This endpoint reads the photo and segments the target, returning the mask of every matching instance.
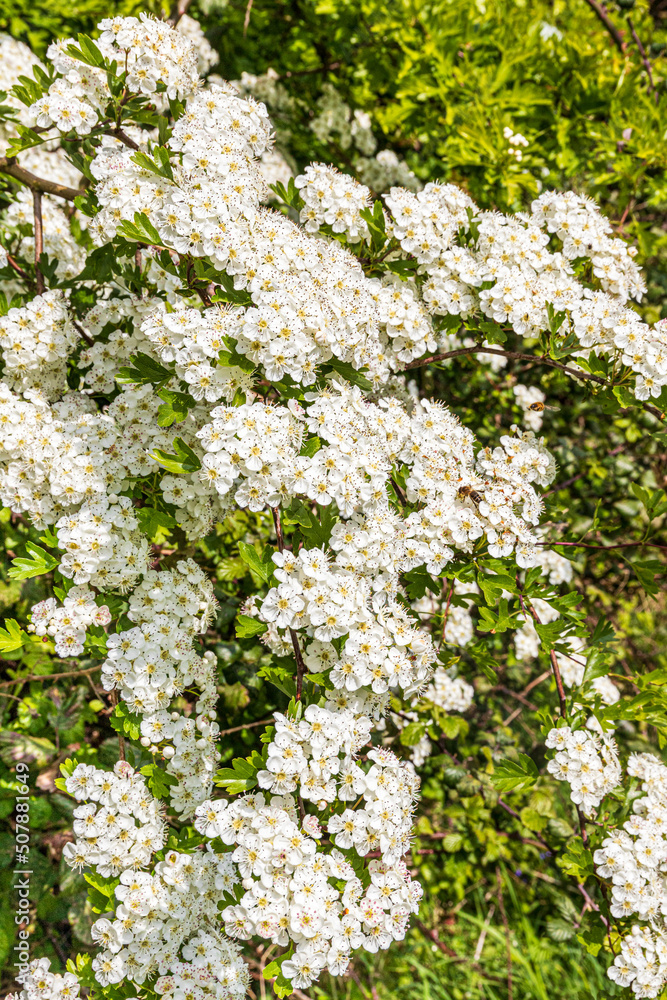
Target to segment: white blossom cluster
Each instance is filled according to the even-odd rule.
[[[637,997],[654,998],[659,996],[667,978],[667,935],[662,931],[653,931],[649,924],[640,925],[636,924],[622,940],[619,954],[615,956],[614,961],[607,971],[609,978],[622,987],[630,987]]]
[[[116,910],[93,923],[92,937],[103,949],[93,960],[92,966],[98,983],[104,986],[129,980],[140,985],[156,973],[163,977],[171,971],[192,983],[187,964],[209,972],[214,979],[209,997],[235,998],[245,995],[249,981],[249,974],[236,946],[220,933],[217,903],[225,892],[231,893],[239,879],[229,853],[215,854],[209,847],[206,852],[191,854],[170,850],[151,872],[127,870],[120,874],[120,883],[115,887]],[[178,957],[181,950],[186,964]]]
[[[48,635],[54,638],[56,655],[63,657],[79,655],[83,652],[87,629],[91,626],[106,626],[111,620],[111,613],[106,605],[97,605],[94,594],[87,586],[72,586],[63,600],[61,608],[55,598],[49,598],[34,605],[31,610],[31,624],[28,629],[39,637]]]
[[[326,967],[334,976],[345,973],[352,950],[361,947],[373,953],[403,938],[410,913],[416,910],[421,888],[410,879],[403,861],[391,863],[373,859],[369,864],[370,883],[366,889],[341,850],[334,848],[328,853],[318,851],[318,841],[323,835],[315,816],[306,816],[300,825],[293,795],[273,796],[268,800],[260,792],[227,804],[223,799],[205,803],[197,810],[196,828],[209,837],[219,837],[225,845],[236,845],[232,857],[239,869],[245,891],[239,902],[222,911],[227,935],[244,940],[255,934],[283,947],[294,941],[295,951],[282,966],[282,972],[298,988],[309,986]],[[393,816],[391,795],[399,792],[401,779],[398,760],[387,751],[370,751],[376,757],[365,779],[367,807],[359,811],[348,810],[329,819],[329,829],[347,842],[350,838],[346,827],[356,824],[360,834],[354,845],[359,855],[378,848],[391,820],[387,812]],[[409,785],[410,777],[406,771],[402,780]]]
[[[332,83],[325,82],[322,87],[322,93],[317,105],[317,113],[310,123],[310,128],[320,142],[325,144],[334,139],[344,151],[354,145],[358,151],[366,156],[371,156],[376,150],[376,141],[372,131],[372,123],[369,115],[359,109],[352,110],[344,101],[341,95]]]
[[[6,95],[2,102],[10,106],[14,118],[22,125],[28,126],[30,122],[30,111],[12,92],[12,88],[19,83],[20,76],[31,77],[35,66],[46,68],[28,46],[6,34],[0,34],[0,88]],[[17,157],[18,164],[38,175],[70,187],[78,187],[82,176],[57,143],[50,143],[24,150]],[[60,203],[47,195],[43,195],[43,208],[45,225],[44,248],[50,255],[67,259],[70,254],[77,256],[81,252],[68,230],[65,239],[67,250],[63,253],[65,245],[61,241],[61,213],[55,206]],[[32,197],[28,191],[21,189],[16,194],[16,202],[11,203],[0,225],[16,226],[24,219],[23,213],[27,210],[26,221],[32,222]],[[15,124],[9,120],[1,120],[0,125],[0,155],[5,155],[10,141],[18,136]],[[64,261],[59,260],[57,274],[64,275]],[[30,246],[30,238],[26,237],[26,246]],[[51,232],[51,224],[55,227],[57,233]],[[3,255],[0,250],[0,264]],[[50,224],[46,226],[47,218]]]
[[[98,26],[102,33],[96,43],[103,56],[127,67],[127,87],[136,93],[155,96],[156,101],[164,100],[156,92],[161,83],[167,98],[183,99],[196,91],[199,84],[198,60],[195,46],[185,32],[173,31],[165,23],[142,13],[139,19],[132,17],[115,17],[102,20]],[[73,39],[63,39],[51,44],[46,55],[60,75],[50,87],[48,93],[30,107],[31,124],[47,129],[55,126],[62,135],[73,131],[78,135],[88,135],[104,116],[104,109],[111,96],[104,70],[83,64],[67,53],[67,47],[75,43]]]
[[[192,559],[179,561],[173,570],[147,571],[132,595],[127,615],[137,626],[107,637],[107,660],[102,664],[102,684],[106,691],[117,690],[131,712],[142,717],[140,727],[142,744],[153,754],[160,752],[167,762],[166,772],[176,780],[170,790],[170,800],[173,808],[187,819],[211,792],[213,774],[219,755],[214,743],[220,726],[214,721],[217,696],[214,653],[207,651],[201,657],[192,646],[196,638],[207,629],[216,605],[212,584]],[[187,718],[169,710],[173,699],[194,684],[200,691],[195,705],[197,718]]]
[[[176,1000],[189,996],[193,989],[198,1000],[238,1000],[246,994],[250,977],[236,944],[206,931],[202,931],[183,948],[184,953],[193,954],[192,962],[172,962],[170,975],[160,977],[153,986],[154,991],[168,1000]]]
[[[128,870],[136,871],[146,867],[154,854],[162,847],[166,838],[166,824],[161,814],[160,803],[147,789],[144,777],[121,759],[115,766],[113,773],[98,769],[91,765],[78,764],[65,783],[67,790],[75,799],[87,803],[74,809],[73,831],[76,839],[64,847],[63,856],[67,864],[75,868],[92,867],[99,875],[115,877]]]
[[[607,733],[593,734],[585,730],[572,731],[570,727],[564,726],[550,731],[545,742],[547,747],[557,751],[554,758],[548,762],[547,769],[557,780],[569,782],[571,792],[571,799],[582,811],[585,816],[593,816],[604,797],[620,783],[622,773],[614,740]]]
[[[275,713],[275,737],[268,746],[266,770],[259,771],[257,778],[259,786],[273,794],[282,795],[295,792],[298,786],[301,798],[306,801],[313,801],[321,811],[338,796],[344,800],[357,797],[363,790],[359,783],[363,773],[353,762],[353,756],[369,740],[372,727],[371,721],[363,716],[356,719],[353,711],[333,712],[315,705],[308,705],[300,722],[295,722],[279,713]]]
[[[41,958],[30,961],[28,972],[21,979],[22,990],[17,994],[8,994],[6,1000],[78,1000],[80,993],[80,986],[77,976],[70,972],[62,974],[50,972],[50,958]]]
[[[425,563],[429,572],[438,573],[452,559],[454,547],[469,552],[475,540],[485,534],[491,554],[503,556],[516,549],[519,565],[533,565],[536,558],[531,527],[538,522],[542,503],[532,484],[547,485],[554,475],[553,459],[531,432],[502,436],[499,448],[482,450],[475,461],[472,436],[443,405],[422,399],[409,415],[397,399],[385,398],[374,404],[367,402],[358,388],[335,385],[305,397],[310,404],[304,414],[300,407],[269,406],[258,401],[238,407],[220,406],[211,411],[213,421],[196,433],[205,450],[202,474],[224,499],[238,482],[234,495],[235,503],[256,511],[302,496],[326,506],[334,500],[343,516],[351,520],[336,527],[331,542],[342,568],[382,569],[394,574]],[[407,501],[424,503],[424,507],[403,520],[389,508],[392,467],[402,463],[410,467],[406,485]],[[372,516],[385,538],[375,560],[368,562],[368,529],[364,529],[365,514]],[[299,455],[304,427],[327,443],[311,456]]]
[[[231,402],[239,389],[245,394],[252,388],[253,379],[238,366],[219,364],[212,366],[211,361],[218,362],[220,353],[225,349],[225,337],[230,327],[231,314],[215,307],[201,311],[192,308],[168,309],[161,303],[145,318],[140,330],[148,340],[155,344],[162,361],[175,363],[175,375],[187,383],[189,392],[196,401],[214,402],[224,397],[227,402]]]
[[[608,354],[637,373],[634,392],[638,400],[660,395],[663,384],[667,384],[667,323],[661,320],[651,329],[627,303],[630,298],[641,300],[646,288],[634,258],[636,250],[611,234],[611,227],[592,200],[571,192],[542,194],[532,205],[531,214],[524,218],[479,211],[469,197],[452,185],[430,184],[417,194],[395,187],[385,199],[393,217],[392,231],[404,251],[416,257],[426,278],[422,290],[423,300],[433,316],[458,314],[466,316],[478,311],[497,322],[509,324],[519,336],[535,336],[549,328],[549,308],[566,314],[560,333],[574,332],[583,348],[582,357],[591,353]],[[575,275],[573,262],[583,257],[590,262],[592,280],[601,290],[586,288]],[[473,242],[467,246],[456,242],[460,233],[474,232]],[[548,249],[552,236],[557,237],[561,248],[553,252]]]
[[[339,173],[326,164],[310,164],[303,174],[298,176],[295,183],[305,204],[300,213],[300,220],[307,232],[317,232],[323,224],[329,225],[334,233],[345,233],[350,241],[355,242],[367,238],[369,233],[367,224],[360,215],[361,211],[368,208],[370,204],[370,192],[368,188],[360,184],[348,175]]]
[[[176,568],[162,571],[148,570],[130,598],[127,616],[136,624],[134,628],[109,636],[107,642],[108,657],[102,667],[102,683],[106,690],[119,689],[121,696],[135,714],[147,715],[169,706],[172,699],[192,683],[197,683],[201,692],[197,707],[198,711],[207,712],[213,708],[216,699],[215,684],[208,660],[197,655],[193,648],[193,640],[208,627],[216,605],[212,584],[192,559],[178,561]]]
[[[657,997],[667,981],[667,932],[664,919],[667,909],[667,886],[664,861],[667,842],[667,767],[654,755],[644,753],[630,755],[627,766],[628,775],[639,779],[645,795],[633,799],[632,814],[620,830],[612,831],[593,854],[598,876],[611,881],[611,913],[616,918],[636,917],[645,923],[634,926],[629,934],[623,938],[620,951],[608,971],[608,976],[620,986],[631,987],[636,997]]]
[[[301,548],[297,556],[289,552],[274,554],[279,584],[268,592],[259,609],[259,620],[272,623],[280,630],[301,631],[316,641],[306,646],[306,665],[316,673],[325,668],[330,670],[329,679],[333,687],[353,692],[368,686],[375,695],[383,695],[390,689],[400,688],[406,695],[415,694],[428,679],[435,654],[429,635],[417,629],[403,607],[394,600],[374,599],[369,579],[329,565],[326,550]],[[346,636],[340,657],[336,656],[331,641]],[[288,635],[283,637],[283,642],[290,641]]]
[[[66,375],[66,361],[80,338],[70,319],[63,294],[58,291],[49,291],[35,297],[23,307],[11,308],[5,316],[0,317],[0,345],[6,383],[13,390],[24,393],[29,389],[40,390],[50,399],[57,399],[67,390]]]

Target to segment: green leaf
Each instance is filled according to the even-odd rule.
[[[116,376],[116,382],[142,385],[145,384],[159,384],[172,378],[175,372],[166,368],[149,355],[142,352],[138,352],[130,357],[133,367],[122,367]]]
[[[157,147],[153,149],[154,159],[142,152],[135,153],[132,159],[137,165],[158,175],[173,181],[173,172],[168,150],[163,147]]]
[[[171,529],[175,528],[177,522],[173,516],[165,512],[149,507],[134,508],[134,513],[138,520],[142,530],[154,544],[160,545],[164,543],[171,533]]]
[[[558,942],[563,942],[572,938],[575,934],[575,927],[569,922],[560,917],[547,917],[546,924],[547,935],[554,940]]]
[[[29,635],[22,630],[15,619],[5,619],[6,628],[0,628],[0,653],[4,655],[17,651],[30,639]]]
[[[76,277],[76,281],[93,281],[100,284],[104,284],[112,279],[113,275],[120,272],[115,249],[110,243],[94,249],[88,253],[85,266]]]
[[[142,720],[140,716],[130,712],[126,702],[120,701],[116,706],[109,720],[112,727],[115,731],[122,734],[130,739],[135,741],[139,740],[141,735],[140,726]]]
[[[254,546],[243,542],[239,540],[238,547],[240,556],[243,561],[248,567],[256,585],[267,584],[275,568],[272,558],[273,550],[270,546],[266,546],[261,556],[257,551]]]
[[[333,357],[325,364],[320,369],[323,375],[333,371],[340,375],[349,383],[357,386],[365,391],[369,391],[373,389],[373,383],[368,380],[362,373],[347,362],[343,362]]]
[[[257,784],[257,772],[263,764],[261,756],[255,752],[253,762],[243,758],[237,758],[233,760],[231,768],[226,767],[218,770],[214,779],[216,786],[226,788],[229,794],[238,794],[249,790]]]
[[[414,721],[406,725],[400,734],[400,740],[401,744],[408,747],[418,744],[427,731],[427,723],[420,721]]]
[[[192,449],[180,438],[176,437],[173,442],[175,454],[170,454],[158,449],[151,453],[151,457],[159,464],[168,471],[177,474],[194,472],[201,468],[201,463],[199,459]]]
[[[267,965],[262,972],[263,978],[272,982],[273,989],[276,995],[281,999],[290,996],[294,991],[293,983],[284,976],[282,972],[282,964],[293,955],[293,946],[289,950]]]
[[[161,238],[158,232],[144,213],[137,212],[134,216],[134,223],[124,220],[118,228],[117,233],[132,242],[139,242],[155,246],[163,246]]]
[[[276,663],[274,659],[274,663],[261,667],[257,674],[257,676],[267,681],[290,698],[296,697],[296,684],[294,678],[294,666],[293,662],[288,661],[289,665],[285,666]],[[307,681],[311,675],[306,675]]]
[[[236,633],[237,638],[248,638],[264,634],[269,629],[266,624],[246,615],[241,614],[236,617]]]
[[[313,457],[322,447],[322,443],[319,437],[315,435],[307,440],[303,445],[300,452],[300,456]]]
[[[157,422],[159,427],[165,428],[170,426],[174,423],[181,422],[186,419],[188,412],[196,406],[196,402],[190,394],[173,391],[163,387],[158,393],[158,396],[165,401],[158,409],[158,417]]]
[[[151,793],[157,798],[162,800],[167,798],[169,793],[169,787],[178,784],[177,779],[159,767],[157,763],[153,762],[141,768],[140,773],[147,777],[147,785]]]
[[[494,771],[490,778],[491,782],[498,791],[509,791],[520,787],[525,788],[531,787],[536,781],[539,776],[538,768],[532,758],[522,753],[518,753],[518,761],[503,759],[495,764]]]
[[[594,872],[594,867],[592,854],[583,844],[581,837],[575,837],[567,846],[566,851],[556,858],[556,862],[565,874],[569,875],[582,882]]]
[[[505,599],[501,599],[498,608],[498,615],[496,615],[487,607],[480,607],[479,610],[481,619],[477,625],[478,630],[483,632],[498,633],[504,632],[510,629],[514,629],[519,627],[521,623],[518,612],[510,613],[508,609],[508,601]]]
[[[645,509],[650,521],[660,516],[667,511],[667,496],[664,490],[660,489],[645,489],[633,482],[630,487],[633,493],[641,502]]]
[[[500,324],[490,321],[480,320],[477,325],[484,335],[486,342],[491,345],[501,345],[505,343],[507,339],[507,334]]]
[[[24,580],[47,573],[59,565],[60,559],[52,556],[44,549],[29,541],[25,544],[27,551],[32,555],[32,559],[22,558],[15,558],[8,572],[10,578],[16,580]]]
[[[294,182],[294,178],[290,177],[287,188],[279,181],[275,184],[269,185],[270,189],[275,192],[282,201],[289,206],[297,210],[302,209],[305,204]]]
[[[87,64],[99,68],[105,66],[105,60],[99,49],[89,37],[83,34],[78,34],[78,48],[73,44],[67,45],[67,54],[74,58]]]

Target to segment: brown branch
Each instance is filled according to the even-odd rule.
[[[445,635],[450,606],[451,601],[455,585],[455,578],[453,577],[450,585],[443,617],[442,638],[441,647],[445,642]]]
[[[23,683],[38,680],[36,681],[52,680],[66,677],[85,676],[101,669],[101,665],[81,670],[71,671],[42,675],[28,675],[17,677],[11,680],[0,682],[0,688],[10,686],[14,684]]]
[[[30,276],[17,264],[11,255],[7,254],[7,260],[10,267],[26,281],[31,282]]]
[[[44,277],[40,267],[40,263],[43,250],[43,229],[42,206],[42,192],[37,189],[33,189],[34,229],[34,252],[36,279],[36,289],[38,295],[43,295],[45,288]]]
[[[549,653],[552,668],[555,680],[559,698],[561,716],[565,718],[567,714],[567,702],[562,679],[555,652],[552,648]],[[528,607],[533,618],[538,624],[542,624],[533,606],[529,603]],[[520,603],[525,616],[526,612],[526,606],[524,602],[523,595],[519,592]]]
[[[116,128],[105,130],[104,134],[110,135],[116,138],[123,143],[123,144],[136,151],[140,151],[140,146],[124,132],[122,128],[116,126]]]
[[[458,349],[411,362],[398,373],[456,357],[474,354],[491,354],[514,360],[526,361],[536,364],[543,364],[560,370],[578,379],[592,381],[606,387],[612,386],[610,382],[600,376],[568,367],[543,355],[539,356],[510,351],[506,351],[490,347],[474,346],[474,347]],[[649,403],[642,402],[642,408],[662,421],[665,419],[663,412]]]
[[[171,8],[170,13],[166,21],[174,27],[177,25],[180,20],[186,13],[192,2],[192,0],[175,0]]]
[[[655,86],[652,73],[652,67],[644,47],[636,31],[629,13],[626,19],[632,36],[639,52],[640,56],[648,77],[649,85],[649,90],[653,95],[656,105],[659,100],[658,93]]]
[[[77,321],[72,318],[71,319],[72,324],[83,340],[90,346],[94,346],[94,341],[83,329]]]
[[[244,19],[243,30],[243,37],[246,37],[250,19],[251,12],[253,4],[253,0],[248,0]]]
[[[393,476],[389,478],[392,485],[401,504],[404,506],[406,505],[406,499],[404,494]]]
[[[618,30],[611,20],[603,4],[596,0],[585,0],[594,12],[605,28],[621,53],[625,54],[626,48],[626,44],[623,39],[622,33]]]
[[[415,917],[415,924],[424,936],[437,946],[442,953],[451,958],[459,958],[458,954],[441,941],[438,936],[436,931],[428,928],[422,921]]]
[[[18,165],[15,157],[0,157],[0,173],[4,173],[25,184],[36,191],[57,196],[69,201],[73,201],[77,197],[85,194],[85,189],[76,189],[48,180],[39,177],[30,171]]]
[[[642,541],[640,542],[633,542],[619,543],[607,545],[597,545],[581,542],[555,542],[535,542],[536,545],[542,546],[557,547],[561,546],[566,547],[570,547],[585,548],[597,550],[610,550],[622,548],[642,547],[655,548],[661,550],[667,550],[667,545]]]
[[[607,387],[609,382],[600,376],[570,368],[545,356],[537,356],[518,352],[506,351],[490,347],[476,346],[456,350],[411,362],[401,371],[405,371],[458,356],[474,354],[492,354],[510,359],[540,363],[557,368],[575,377],[586,380],[590,380]]]
[[[274,718],[269,718],[269,719],[248,723],[224,730],[220,732],[216,735],[220,737],[224,736],[247,729],[257,727],[261,725],[266,725],[274,723]]]

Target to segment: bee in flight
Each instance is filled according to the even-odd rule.
[[[462,485],[457,492],[457,497],[460,499],[470,498],[474,504],[479,505],[484,499],[482,495],[476,491],[469,485]]]
[[[535,401],[528,406],[528,409],[534,412],[543,412],[544,410],[559,411],[560,407],[548,405],[543,402],[539,401]]]

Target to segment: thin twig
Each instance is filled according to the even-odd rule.
[[[625,54],[626,48],[626,44],[623,39],[622,34],[611,21],[604,5],[597,0],[585,0],[597,16],[607,31],[621,53]]]
[[[641,59],[647,74],[649,83],[649,90],[653,95],[654,100],[657,105],[659,98],[658,93],[654,83],[651,64],[644,47],[636,31],[630,15],[626,18],[632,36],[635,43],[640,54]]]
[[[443,615],[442,640],[441,646],[445,641],[445,635],[450,606],[455,584],[455,578],[452,578],[446,603],[445,609]]]
[[[537,356],[478,345],[473,347],[459,349],[421,359],[411,362],[401,370],[403,372],[430,364],[457,357],[475,354],[491,354],[515,360],[527,361],[536,364],[543,364],[560,370],[578,379],[591,381],[609,388],[610,383],[602,377],[591,373],[577,370],[564,365],[543,355]],[[665,420],[664,413],[650,404],[643,402],[642,407],[660,420]]]
[[[18,274],[25,280],[29,283],[31,281],[30,277],[25,270],[20,267],[16,262],[11,255],[7,254],[7,261],[14,271]]]
[[[166,20],[170,24],[175,27],[183,16],[185,15],[193,0],[176,0],[172,5],[169,16]]]
[[[36,289],[38,295],[43,295],[45,288],[44,277],[40,265],[41,258],[43,251],[43,229],[42,206],[42,192],[37,189],[33,189],[34,233],[34,254],[36,278]]]
[[[125,761],[126,759],[125,739],[121,732],[118,732],[119,756],[120,760]],[[118,695],[116,690],[112,689],[109,694],[111,702],[114,707],[118,704]]]
[[[611,550],[621,548],[644,547],[660,549],[664,550],[667,549],[667,545],[663,545],[646,541],[618,543],[607,545],[598,545],[582,542],[562,542],[554,541],[552,542],[536,542],[535,545],[554,547],[570,547],[585,548],[597,550]]]
[[[217,735],[221,737],[246,729],[257,727],[262,725],[266,725],[274,723],[274,718],[270,718],[264,720],[248,723],[227,729],[220,732]]]
[[[82,676],[90,674],[101,669],[101,664],[97,666],[81,670],[63,672],[44,675],[36,675],[36,674],[17,677],[8,681],[0,682],[0,687],[7,687],[15,684],[33,681],[53,680],[68,677]]]
[[[251,12],[253,4],[253,0],[248,0],[244,19],[243,30],[243,37],[246,37],[250,19]]]
[[[559,699],[561,716],[565,718],[567,714],[567,702],[562,679],[555,652],[552,648],[549,652],[550,659],[558,693]],[[519,596],[520,604],[525,617],[527,617],[526,604],[519,583],[519,574],[516,578]],[[530,613],[537,624],[542,624],[533,606],[529,601],[528,606]]]
[[[72,318],[71,319],[72,324],[83,340],[90,346],[94,346],[94,341],[83,329],[77,321]]]

